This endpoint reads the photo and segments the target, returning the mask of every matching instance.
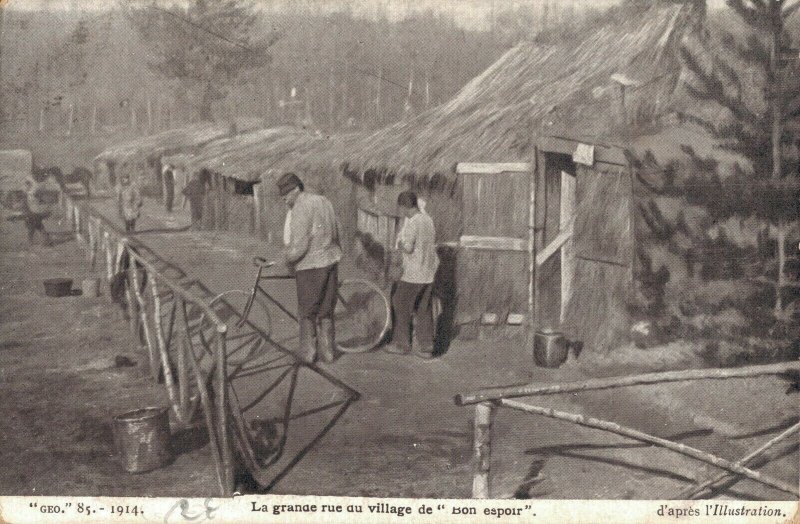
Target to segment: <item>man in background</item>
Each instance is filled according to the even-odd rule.
[[[439,263],[435,242],[435,229],[431,217],[420,210],[416,193],[404,190],[398,197],[398,205],[406,218],[404,226],[398,236],[397,247],[402,254],[403,264],[403,272],[392,297],[392,302],[395,320],[392,343],[385,348],[387,352],[397,354],[408,354],[412,353],[412,322],[419,346],[412,354],[427,361],[433,358],[433,316],[431,296],[434,279]]]
[[[169,164],[165,164],[162,170],[162,175],[164,186],[164,191],[165,193],[164,198],[165,208],[168,213],[172,213],[175,193],[175,176],[173,167]]]
[[[280,194],[289,209],[284,236],[285,256],[288,263],[295,271],[300,329],[300,351],[303,359],[313,363],[317,357],[328,363],[335,361],[335,330],[333,320],[338,282],[338,264],[342,256],[339,225],[331,202],[323,196],[305,192],[303,183],[295,173],[286,173],[277,182]]]
[[[138,218],[139,218],[143,201],[138,185],[127,173],[123,173],[120,178],[120,182],[117,188],[118,207],[119,213],[125,224],[125,229],[126,233],[134,232]]]
[[[51,207],[57,200],[58,196],[56,191],[48,187],[47,182],[48,174],[45,172],[34,172],[30,177],[25,179],[25,202],[24,219],[27,230],[28,240],[32,245],[36,232],[40,232],[43,240],[43,244],[47,246],[51,245],[50,234],[45,230],[44,221],[51,213]]]

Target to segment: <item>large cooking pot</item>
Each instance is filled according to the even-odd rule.
[[[60,297],[69,296],[72,290],[73,280],[68,278],[45,279],[43,283],[46,295],[52,297]]]
[[[557,332],[536,332],[534,336],[534,346],[533,350],[534,361],[537,366],[549,368],[557,368],[566,361],[568,354],[568,342],[563,333]]]

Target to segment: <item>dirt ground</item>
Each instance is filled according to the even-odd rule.
[[[80,245],[66,235],[55,248],[26,247],[21,224],[2,223],[0,270],[4,278],[1,291],[0,362],[2,369],[0,408],[7,415],[0,449],[7,474],[0,477],[1,494],[195,495],[216,493],[213,465],[200,429],[173,429],[180,453],[174,463],[153,473],[123,476],[112,454],[109,425],[112,414],[147,405],[166,405],[164,390],[133,367],[114,367],[114,356],[136,358],[124,319],[109,306],[108,297],[90,299],[79,296],[57,299],[43,297],[41,279],[67,275],[78,280],[90,273]],[[430,362],[378,352],[345,356],[316,370],[286,366],[297,386],[281,387],[245,413],[250,420],[271,418],[294,395],[290,453],[274,469],[273,493],[468,498],[471,485],[472,408],[455,406],[454,395],[487,386],[534,381],[545,383],[584,379],[587,373],[573,358],[558,370],[536,368],[520,339],[513,337],[500,340],[456,340],[442,357]],[[658,449],[562,422],[502,410],[496,416],[493,438],[492,495],[498,497],[539,498],[664,498],[677,493],[704,472],[696,461]],[[784,394],[785,383],[777,378],[641,388],[530,400],[541,405],[606,418],[735,459],[797,420],[797,396]],[[165,262],[181,269],[188,279],[198,279],[209,297],[229,289],[247,287],[252,277],[251,257],[269,249],[248,236],[184,230],[185,217],[166,217],[155,202],[147,201],[137,237]],[[765,471],[790,482],[799,477],[796,445],[785,450]],[[741,482],[716,496],[724,498],[783,499],[790,495]],[[268,373],[253,373],[234,384],[242,398],[254,398],[274,381]],[[342,397],[339,380],[361,396],[342,411],[314,408]],[[274,335],[290,350],[296,336],[290,323],[277,324]],[[272,287],[276,297],[292,308],[293,284],[286,282]],[[97,198],[95,207],[113,219],[111,203]],[[60,394],[54,399],[52,384]]]
[[[0,228],[0,408],[2,423],[0,493],[47,495],[201,495],[216,492],[216,481],[203,427],[173,429],[173,443],[177,456],[170,466],[151,473],[135,475],[125,473],[114,453],[111,423],[113,416],[142,407],[166,405],[164,388],[151,382],[134,364],[140,358],[134,350],[126,321],[116,306],[111,306],[107,296],[92,298],[79,295],[57,298],[45,297],[42,281],[47,278],[67,277],[75,279],[74,290],[80,290],[82,278],[97,276],[89,269],[84,250],[56,219],[47,220],[47,228],[54,232],[54,246],[29,245],[21,222],[9,222],[3,218]]]

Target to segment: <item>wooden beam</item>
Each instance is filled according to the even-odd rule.
[[[491,174],[514,173],[529,172],[532,168],[531,163],[458,163],[456,169],[456,174]]]
[[[566,137],[552,136],[547,136],[539,139],[538,144],[540,150],[546,153],[555,153],[566,154],[571,156],[575,151],[579,143],[589,143],[594,146],[594,152],[595,162],[624,166],[629,165],[623,149],[618,146],[600,144],[590,141],[586,142],[576,139]]]
[[[537,266],[541,266],[552,256],[561,249],[561,248],[571,237],[573,233],[573,224],[571,221],[566,229],[562,231],[554,238],[552,242],[545,247],[541,252],[537,253],[536,258]]]
[[[781,363],[733,368],[702,369],[660,372],[618,377],[605,378],[551,385],[544,385],[535,383],[504,387],[488,388],[472,393],[456,395],[455,404],[464,405],[505,398],[558,394],[607,389],[639,385],[695,380],[740,378],[781,374],[789,372],[800,372],[800,360]]]
[[[467,235],[463,235],[460,239],[460,247],[465,248],[504,251],[513,251],[528,252],[528,243],[527,239],[523,239],[510,237],[490,237]]]

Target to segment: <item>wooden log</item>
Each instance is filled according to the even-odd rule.
[[[184,416],[189,412],[189,378],[187,364],[187,352],[191,353],[192,359],[194,356],[189,347],[190,343],[185,307],[185,303],[182,299],[179,303],[179,308],[182,314],[181,320],[177,321],[179,325],[179,335],[177,347],[177,355],[178,395],[180,409]]]
[[[470,393],[457,395],[455,399],[456,405],[464,405],[499,399],[529,396],[557,394],[606,389],[639,385],[696,380],[710,380],[751,377],[780,374],[792,371],[800,371],[800,361],[732,368],[720,368],[661,372],[621,377],[615,377],[552,385],[530,384],[485,389]]]
[[[128,312],[129,327],[136,344],[137,352],[140,347],[139,345],[138,316],[136,310],[136,304],[131,290],[132,284],[131,269],[129,268],[126,274],[126,281],[125,292],[128,309],[127,314]]]
[[[106,272],[108,283],[112,280],[114,273],[114,265],[113,256],[111,252],[110,235],[106,230],[103,235],[104,239],[104,249],[106,261]]]
[[[798,423],[784,431],[784,432],[770,440],[735,463],[741,466],[747,466],[764,455],[767,451],[800,431],[800,423]],[[737,475],[727,472],[723,472],[712,478],[683,490],[676,498],[682,500],[687,499],[691,499],[707,490],[712,489],[727,481],[733,480]]]
[[[491,450],[491,432],[494,406],[489,403],[480,403],[475,407],[473,453],[473,465],[474,471],[472,493],[473,498],[480,499],[486,499],[490,497],[490,472]]]
[[[223,463],[215,426],[212,417],[213,410],[206,386],[206,380],[202,373],[200,366],[196,361],[194,355],[191,355],[190,362],[194,373],[202,407],[212,452],[212,456],[215,464],[217,475],[217,479],[221,496],[227,497],[231,496],[232,492],[228,490],[227,481],[225,477],[226,473]]]
[[[179,421],[184,424],[188,424],[190,420],[184,420],[183,413],[180,408],[177,390],[172,374],[172,366],[170,362],[167,345],[163,330],[161,304],[161,299],[158,293],[158,285],[156,279],[152,279],[150,290],[153,298],[156,339],[161,359],[161,369],[163,370],[165,386],[174,413]]]
[[[149,365],[150,374],[155,382],[158,378],[158,367],[155,344],[148,320],[148,311],[147,304],[143,297],[140,289],[138,271],[134,264],[132,269],[130,269],[132,276],[134,294],[138,306],[139,318],[141,328],[144,332],[145,340],[148,349]]]
[[[677,443],[611,422],[577,414],[564,412],[553,409],[530,405],[512,400],[505,399],[497,401],[498,405],[507,407],[521,411],[566,421],[579,425],[608,432],[635,440],[652,444],[718,467],[746,477],[757,482],[777,489],[796,496],[800,496],[800,490],[797,485],[792,485],[757,472],[740,465],[683,444]]]
[[[217,397],[216,402],[218,431],[223,470],[224,470],[223,479],[228,494],[233,493],[234,489],[234,468],[229,436],[229,431],[227,413],[227,391],[229,386],[227,374],[226,335],[226,330],[217,330],[216,363],[216,389]]]

